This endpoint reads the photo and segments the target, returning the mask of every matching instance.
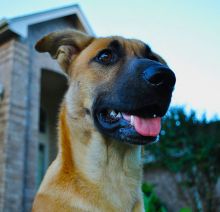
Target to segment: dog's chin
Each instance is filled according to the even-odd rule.
[[[157,129],[157,133],[151,131],[153,130],[147,130],[150,132],[146,133],[141,133],[136,129],[135,125],[132,120],[129,120],[129,116],[119,112],[115,112],[114,110],[106,110],[104,111],[94,112],[94,118],[95,124],[99,131],[104,135],[117,141],[128,144],[137,145],[144,145],[153,143],[159,141],[159,133],[160,129]],[[153,123],[154,119],[161,119],[157,117],[152,117],[148,119]]]

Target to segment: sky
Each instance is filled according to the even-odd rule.
[[[119,35],[130,38],[135,38],[140,39],[150,45],[153,50],[161,55],[176,74],[177,82],[173,96],[172,105],[182,105],[186,107],[188,111],[192,109],[196,110],[199,115],[205,113],[209,119],[215,116],[220,117],[220,0],[180,0],[176,1],[172,0],[129,0],[125,1],[113,0],[109,1],[93,0],[80,0],[76,1],[72,0],[0,0],[0,19],[5,17],[8,18],[38,12],[44,10],[75,4],[79,4],[93,30],[97,36]]]

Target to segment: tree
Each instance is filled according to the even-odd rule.
[[[220,175],[220,121],[217,120],[208,122],[204,116],[200,121],[197,117],[195,111],[191,111],[191,113],[187,115],[183,108],[175,107],[170,110],[164,119],[163,126],[160,137],[160,143],[146,147],[155,158],[158,165],[168,168],[172,172],[181,174],[182,178],[181,186],[185,186],[189,188],[195,209],[202,212],[212,212],[216,211],[216,199],[215,188]]]

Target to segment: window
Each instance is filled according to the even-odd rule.
[[[38,170],[37,185],[39,186],[42,180],[45,173],[45,167],[46,169],[45,164],[45,145],[41,143],[40,143],[38,147]]]
[[[45,133],[46,131],[46,120],[47,122],[46,117],[46,112],[42,109],[44,108],[40,107],[40,115],[39,126],[39,130],[41,133]]]

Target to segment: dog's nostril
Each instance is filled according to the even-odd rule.
[[[149,78],[148,81],[149,82],[153,85],[159,85],[163,83],[164,83],[166,77],[165,74],[161,73],[158,73],[154,75]]]

